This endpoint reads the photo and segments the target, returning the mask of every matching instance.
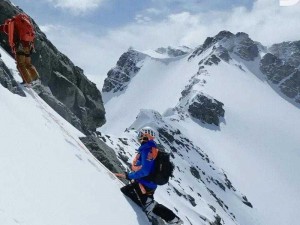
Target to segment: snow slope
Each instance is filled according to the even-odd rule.
[[[197,64],[192,65],[185,60],[179,60],[183,57],[171,58],[170,60],[148,57],[145,61],[141,70],[137,76],[133,77],[127,90],[123,93],[121,97],[115,97],[109,100],[105,105],[107,122],[99,129],[105,133],[120,134],[132,123],[139,112],[140,109],[147,108],[163,112],[167,110],[170,106],[172,107],[177,104],[178,100],[181,95],[179,90],[182,90],[190,78],[190,74],[194,72],[198,68]],[[104,100],[106,96],[112,93],[102,93]],[[122,114],[122,119],[120,119],[120,114]]]
[[[205,77],[207,85],[198,88],[224,103],[225,113],[225,122],[220,124],[220,130],[207,129],[194,122],[190,117],[177,126],[198,145],[206,151],[221,168],[225,169],[234,184],[246,194],[265,220],[263,224],[297,224],[298,219],[294,216],[300,210],[299,195],[300,179],[297,174],[300,169],[300,154],[299,150],[300,142],[300,110],[278,95],[269,85],[261,76],[258,77],[251,73],[243,63],[244,73],[238,68],[223,62],[217,66],[209,67]]]
[[[74,128],[54,111],[32,90],[24,89],[27,97],[22,97],[13,94],[0,85],[0,163],[0,191],[1,195],[0,206],[0,224],[7,225],[14,225],[18,224],[27,225],[97,225],[101,224],[126,225],[140,225],[149,224],[143,212],[125,198],[120,191],[121,183],[100,163],[93,157],[78,138],[84,135]],[[2,57],[9,66],[14,66],[14,62],[1,50]]]
[[[163,118],[168,124],[178,129],[196,145],[200,147],[220,168],[224,169],[237,189],[245,193],[257,211],[259,215],[252,214],[257,220],[254,224],[275,225],[273,224],[283,225],[298,224],[297,213],[300,209],[300,179],[298,175],[300,168],[300,154],[299,150],[300,142],[300,109],[278,94],[267,81],[265,76],[259,72],[259,57],[252,61],[246,61],[232,54],[229,62],[222,61],[214,65],[207,65],[199,69],[199,62],[207,57],[215,49],[212,47],[193,58],[187,57],[166,63],[165,59],[146,58],[141,69],[132,79],[125,92],[110,99],[105,105],[107,113],[107,123],[99,129],[105,134],[126,137],[122,132],[134,122],[141,109],[152,109],[165,116]],[[180,105],[181,92],[192,83],[191,93],[202,92],[224,103],[225,117],[219,127],[205,124],[177,110]],[[237,224],[248,224],[242,218]],[[203,196],[202,200],[210,202],[207,198]],[[149,121],[145,120],[143,124],[147,126]]]

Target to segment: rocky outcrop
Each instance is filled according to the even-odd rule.
[[[86,136],[88,137],[84,137],[80,138],[81,140],[94,156],[105,166],[111,171],[115,173],[124,173],[125,169],[117,158],[115,153],[113,149],[112,149],[108,146],[96,136]]]
[[[12,93],[17,94],[24,97],[25,95],[25,94],[21,88],[20,88],[15,80],[12,75],[11,72],[0,58],[0,82],[2,86],[3,86],[12,92]]]
[[[270,53],[267,53],[262,59],[260,63],[260,69],[267,77],[267,79],[275,85],[277,85],[283,94],[288,97],[295,100],[295,102],[300,103],[300,72],[296,65],[299,66],[299,64],[294,65],[295,59],[290,59],[288,56],[285,61],[283,58],[279,58],[279,55],[277,56]]]
[[[116,93],[117,92],[124,91],[127,87],[131,79],[138,73],[142,66],[142,62],[146,57],[146,55],[142,53],[136,51],[132,49],[129,49],[128,51],[122,54],[117,63],[116,67],[115,67],[108,72],[107,77],[104,81],[104,83],[102,91],[103,93],[108,92]]]
[[[285,42],[273,45],[268,49],[270,53],[284,61],[289,64],[297,68],[299,68],[300,66],[300,41],[295,41],[293,42]]]
[[[248,61],[252,61],[259,56],[259,48],[260,44],[250,39],[248,34],[241,32],[234,34],[228,31],[221,31],[214,37],[208,37],[203,44],[194,51],[189,58],[189,60],[202,53],[213,46],[213,50],[219,51],[222,59],[223,57],[227,63],[230,58],[229,53],[232,53],[238,56],[242,59]]]
[[[191,102],[188,107],[188,111],[192,117],[193,117],[200,120],[205,123],[217,125],[218,126],[220,122],[220,117],[224,117],[225,109],[224,111],[223,106],[224,104],[215,99],[214,99],[202,94],[197,94],[191,101]]]
[[[36,31],[35,50],[36,51],[32,56],[32,62],[36,67],[40,74],[42,84],[39,88],[39,92],[41,97],[56,110],[61,109],[57,112],[68,121],[84,133],[89,134],[105,123],[105,112],[101,95],[95,84],[88,80],[81,69],[73,64],[68,57],[59,52],[53,44],[49,41],[44,33],[40,29],[34,22]],[[5,19],[10,18],[22,10],[17,7],[12,5],[9,1],[2,1],[0,4],[0,23],[3,23]],[[6,51],[10,53],[10,48],[7,43],[7,38],[4,34],[0,34],[0,44]]]
[[[245,33],[240,32],[235,35],[235,47],[233,51],[233,52],[241,58],[247,61],[252,61],[257,57],[259,56],[259,51],[258,44],[251,39],[250,40],[249,35]]]
[[[194,51],[189,58],[190,59],[194,58],[194,57],[199,55],[217,43],[222,40],[228,40],[235,36],[234,35],[234,34],[228,31],[221,31],[214,37],[210,37],[206,38],[206,39],[203,44],[194,50]]]

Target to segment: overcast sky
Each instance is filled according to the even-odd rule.
[[[278,42],[300,40],[300,3],[287,7],[279,6],[279,0],[258,0],[254,1],[248,0],[37,0],[10,0],[15,4],[19,6],[33,18],[57,48],[69,57],[75,64],[84,69],[86,75],[100,88],[109,69],[115,65],[120,55],[130,47],[140,50],[156,49],[163,46],[176,46],[185,45],[193,48],[203,43],[207,36],[213,36],[222,30],[228,30],[234,33],[241,31],[248,33],[252,39],[266,45]]]

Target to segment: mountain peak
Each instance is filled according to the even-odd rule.
[[[201,54],[211,48],[217,51],[224,53],[228,55],[228,53],[233,53],[238,56],[244,60],[249,61],[253,61],[259,54],[259,49],[261,48],[261,44],[252,40],[247,33],[241,32],[234,34],[228,31],[220,31],[216,36],[207,38],[202,45],[197,48],[192,54],[189,59],[193,58]]]
[[[147,57],[147,55],[143,53],[137,51],[132,48],[129,48],[127,52],[123,53],[117,62],[117,65],[113,68],[107,73],[107,77],[104,81],[104,86],[103,84],[102,92],[105,93],[111,92],[113,93],[125,91],[131,79],[137,74],[140,69],[142,65],[143,60]],[[106,102],[110,99],[110,95],[103,95],[103,99],[105,103]]]

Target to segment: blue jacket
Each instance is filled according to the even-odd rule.
[[[129,173],[128,176],[129,179],[133,179],[150,189],[155,189],[157,188],[157,184],[142,178],[148,177],[147,176],[154,170],[154,166],[155,160],[150,157],[149,156],[149,152],[151,155],[151,150],[153,147],[156,148],[156,144],[153,140],[149,140],[141,145],[138,150],[139,157],[135,164],[135,166],[141,166],[141,167],[138,171]]]

